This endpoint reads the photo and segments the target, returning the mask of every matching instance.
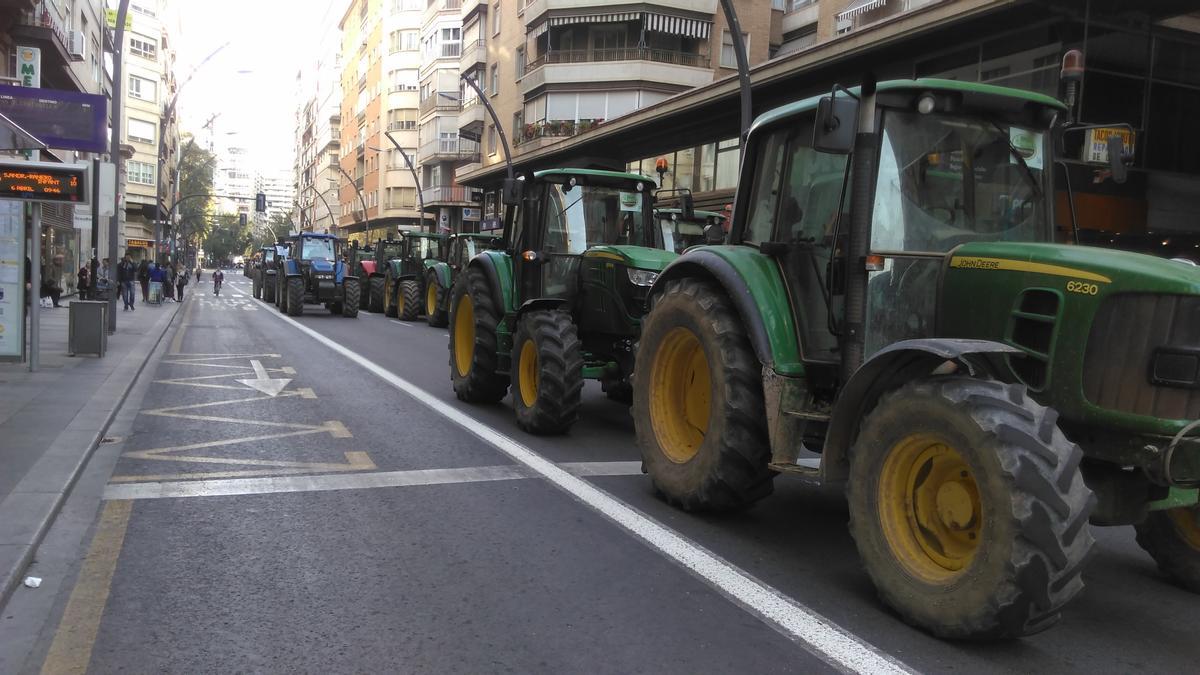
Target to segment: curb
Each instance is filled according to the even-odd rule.
[[[135,347],[113,370],[100,388],[92,396],[15,488],[0,504],[0,513],[27,513],[32,515],[0,523],[0,608],[4,605],[19,583],[24,572],[33,561],[36,551],[93,453],[101,442],[138,379],[165,336],[178,319],[181,304],[177,304],[161,332],[156,336],[151,333],[143,337]],[[119,395],[113,396],[109,382],[114,380],[121,389]]]

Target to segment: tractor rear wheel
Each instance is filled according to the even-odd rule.
[[[407,279],[400,282],[399,305],[397,312],[398,318],[403,321],[413,321],[419,316],[422,306],[422,300],[420,282],[414,279]]]
[[[300,277],[288,277],[286,285],[287,294],[286,301],[286,314],[289,316],[299,316],[303,313],[304,301],[304,279]]]
[[[343,285],[342,316],[349,318],[357,318],[360,309],[361,293],[360,281],[357,279],[344,279]]]
[[[262,288],[262,299],[266,302],[271,303],[275,303],[275,289],[274,276],[269,275],[265,276]]]
[[[367,305],[366,309],[374,313],[383,313],[385,305],[385,287],[386,281],[384,277],[380,275],[371,275],[368,282]]]
[[[1082,589],[1081,569],[1094,541],[1087,524],[1094,500],[1079,471],[1082,451],[1057,428],[1057,413],[1030,400],[1024,387],[965,376],[919,379],[885,394],[865,419],[852,449],[847,490],[851,531],[865,567],[883,601],[897,611],[905,621],[945,638],[998,639],[1038,633],[1057,622],[1062,607]]]
[[[516,330],[512,360],[515,383],[512,393],[518,424],[525,431],[536,434],[557,434],[566,432],[577,419],[583,385],[582,371],[584,363],[576,327],[567,311],[531,311],[522,316]]]
[[[432,327],[445,327],[448,322],[448,313],[445,307],[444,292],[433,272],[426,277],[425,306],[425,314],[428,325]]]
[[[384,306],[384,312],[385,316],[394,318],[398,316],[399,282],[394,282],[389,278],[385,279]]]
[[[632,413],[644,467],[655,487],[668,502],[689,511],[729,511],[746,507],[772,493],[774,473],[768,468],[770,453],[760,366],[734,307],[722,291],[710,283],[695,279],[670,281],[645,320],[635,365]]]
[[[252,278],[252,294],[254,299],[261,299],[262,293],[262,289],[257,275]]]
[[[460,400],[475,403],[499,402],[505,395],[509,386],[509,377],[496,372],[498,363],[498,348],[497,329],[501,315],[501,308],[494,306],[486,275],[478,269],[469,269],[462,274],[452,290],[449,333],[450,366],[453,389]]]
[[[1155,560],[1161,572],[1185,589],[1200,594],[1200,505],[1151,512],[1143,522],[1135,526],[1137,543]]]

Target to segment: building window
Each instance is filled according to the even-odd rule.
[[[415,51],[419,49],[420,45],[419,31],[413,30],[392,31],[389,36],[389,48],[392,53],[403,51]]]
[[[497,1],[492,4],[491,17],[492,33],[493,37],[499,34],[501,25],[501,2]]]
[[[395,109],[388,111],[388,131],[407,130],[417,129],[418,109],[403,108],[405,109]]]
[[[410,209],[414,208],[416,200],[416,192],[415,188],[409,187],[395,187],[387,189],[387,208],[392,209]]]
[[[487,135],[488,155],[495,155],[497,151],[497,145],[496,130],[494,125],[488,125]]]
[[[524,76],[527,64],[526,51],[524,46],[519,46],[516,51],[516,78],[518,80]]]
[[[127,125],[127,136],[130,140],[153,144],[156,136],[156,125],[152,122],[130,118]]]
[[[498,92],[498,85],[499,81],[498,70],[498,64],[493,64],[490,68],[490,92],[492,96],[496,96]]]
[[[138,99],[152,102],[156,100],[156,93],[157,83],[149,79],[136,76],[130,76],[129,81],[129,90],[130,96]]]
[[[135,36],[130,38],[130,50],[131,54],[150,60],[156,60],[157,56],[157,41],[152,38],[147,38],[143,39]]]
[[[403,91],[413,91],[418,90],[419,86],[418,69],[397,69],[389,72],[390,91],[394,92]]]
[[[126,163],[128,182],[138,184],[151,186],[155,185],[155,166],[149,163],[136,161],[130,161]]]
[[[722,44],[720,58],[720,66],[726,68],[731,68],[735,69],[738,67],[737,60],[733,45],[732,34],[727,30],[722,31]],[[743,33],[743,39],[747,53],[747,58],[749,58],[750,44],[750,37],[748,33]]]
[[[152,18],[156,17],[156,13],[153,9],[142,6],[135,4],[131,4],[130,9],[135,13]]]

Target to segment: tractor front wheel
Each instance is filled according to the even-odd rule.
[[[398,317],[399,286],[399,282],[393,282],[390,277],[385,279],[384,290],[384,312],[385,316],[393,318]]]
[[[400,282],[399,305],[397,312],[398,318],[403,321],[413,321],[419,316],[422,306],[422,301],[420,285],[419,281],[415,279],[407,279]]]
[[[443,297],[444,293],[442,288],[438,282],[435,273],[427,275],[425,298],[425,314],[428,325],[432,327],[445,327],[448,322],[448,314]]]
[[[343,284],[342,316],[349,318],[356,318],[359,312],[361,297],[361,289],[359,279],[344,279]]]
[[[275,285],[273,276],[267,275],[264,279],[262,289],[262,299],[266,302],[271,303],[275,303]]]
[[[1135,526],[1137,543],[1154,559],[1162,573],[1182,587],[1194,593],[1200,593],[1200,505],[1151,512],[1143,522]]]
[[[289,316],[299,316],[303,313],[304,303],[304,279],[300,277],[288,277],[286,284],[287,297],[285,301],[286,305],[286,314]]]
[[[386,279],[380,275],[374,275],[369,277],[367,299],[367,308],[370,312],[377,313],[383,313],[385,305],[385,297],[386,293],[385,289]]]
[[[1057,413],[1032,401],[1022,386],[959,376],[919,379],[885,394],[864,421],[851,452],[847,496],[850,513],[850,529],[867,572],[881,599],[910,623],[943,638],[997,639],[1038,633],[1057,622],[1062,607],[1082,589],[1081,569],[1094,541],[1087,524],[1094,499],[1079,470],[1083,452],[1057,428]]]
[[[760,365],[732,303],[722,291],[710,283],[694,278],[669,282],[645,320],[635,365],[632,413],[644,467],[658,492],[670,503],[689,511],[729,511],[743,508],[772,493],[774,472],[769,469],[770,452]]]
[[[262,289],[258,279],[257,275],[252,278],[252,294],[254,299],[261,299],[262,295]]]
[[[491,403],[501,401],[509,388],[509,377],[496,372],[498,345],[497,332],[502,310],[493,302],[486,275],[478,269],[469,269],[462,274],[452,290],[450,313],[449,340],[451,380],[456,396],[461,400],[474,403]]]
[[[576,328],[568,312],[555,311],[530,311],[521,317],[515,336],[512,360],[516,380],[513,389],[513,404],[519,427],[533,434],[557,434],[566,432],[577,419],[583,385],[582,371],[584,363]]]

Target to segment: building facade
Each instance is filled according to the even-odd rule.
[[[306,231],[334,232],[338,225],[338,216],[342,212],[338,191],[342,178],[338,168],[341,156],[342,63],[340,59],[340,35],[336,29],[337,17],[327,13],[321,20],[322,31],[315,44],[315,58],[297,72],[297,91],[299,104],[296,115],[295,156],[293,191],[296,206],[295,226]],[[340,7],[331,3],[327,12],[340,12]]]

